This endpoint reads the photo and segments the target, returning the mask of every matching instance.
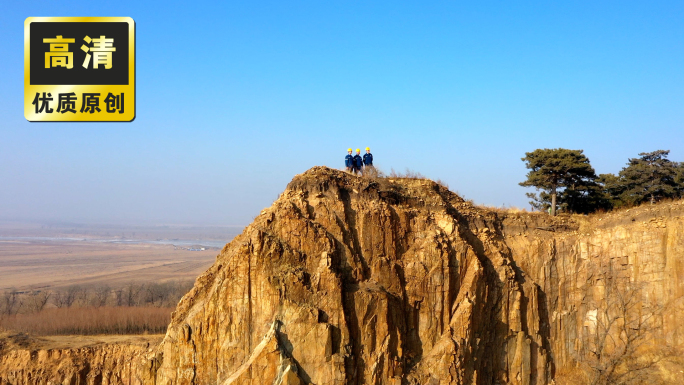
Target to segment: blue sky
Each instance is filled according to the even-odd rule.
[[[341,168],[346,149],[370,146],[380,169],[411,169],[449,184],[451,189],[478,203],[527,207],[526,190],[517,185],[527,174],[521,156],[537,148],[583,148],[598,173],[616,172],[640,152],[669,148],[671,160],[684,161],[684,1],[631,1],[521,2],[493,1],[471,2],[257,2],[4,2],[0,16],[0,118],[0,220],[63,221],[135,224],[163,224],[245,225],[277,197],[294,175],[318,164]],[[130,16],[136,21],[137,117],[133,123],[29,123],[23,117],[23,21],[28,16]]]

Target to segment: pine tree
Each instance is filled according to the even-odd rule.
[[[596,176],[594,170],[591,166],[588,158],[583,154],[583,150],[571,150],[560,148],[556,149],[538,149],[532,152],[527,152],[523,160],[530,171],[527,175],[527,179],[519,185],[526,187],[533,187],[543,191],[537,199],[536,194],[530,195],[535,201],[530,203],[534,206],[548,207],[543,202],[550,200],[551,215],[555,215],[558,204],[558,195],[561,194],[561,199],[568,211],[579,212],[586,212],[593,211],[592,207],[597,203],[591,203],[598,198],[597,194],[601,190],[595,182]]]
[[[677,190],[676,196],[679,198],[684,198],[684,162],[680,162],[676,164],[675,174],[675,178],[674,178],[676,186],[676,192]]]
[[[622,200],[621,196],[625,189],[624,183],[620,177],[611,173],[606,174],[600,174],[596,181],[603,187],[603,192],[606,200],[607,200],[609,207],[615,208],[624,207],[626,203]]]
[[[676,197],[678,193],[676,180],[678,164],[667,159],[670,150],[658,150],[650,153],[640,153],[640,158],[635,158],[629,159],[628,165],[619,172],[623,191],[620,195],[622,200],[631,205],[636,205],[648,201],[654,203],[662,199],[667,198]]]

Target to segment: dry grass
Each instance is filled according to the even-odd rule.
[[[389,174],[385,173],[380,169],[376,167],[369,168],[365,168],[362,176],[370,178],[382,178],[405,179],[417,179],[432,180],[418,172],[407,168],[403,172],[397,171],[392,168]],[[432,181],[445,188],[449,190],[449,185],[440,179]]]
[[[20,332],[29,333],[33,335],[62,335],[77,334],[84,335],[107,334],[153,334],[164,333],[170,320],[170,315],[174,308],[168,307],[84,307],[80,308],[58,308],[46,309],[38,313],[20,314],[0,320],[0,328]]]
[[[358,175],[361,177],[374,178],[382,178],[405,179],[429,179],[420,173],[407,168],[403,172],[399,171],[392,168],[389,173],[384,172],[384,171],[376,166],[371,167],[367,167],[363,169],[363,173]]]
[[[380,168],[375,167],[366,171],[365,170],[363,177],[393,179],[416,179],[429,180],[434,182],[440,186],[450,190],[449,185],[440,179],[432,180],[421,174],[421,173],[407,168],[404,172],[397,171],[392,168],[389,174],[385,173]],[[481,209],[495,212],[501,214],[528,214],[533,213],[524,208],[520,208],[512,206],[507,207],[503,206],[499,207],[495,206],[481,205],[475,204],[471,198],[470,200],[466,200],[466,202],[475,207]],[[459,196],[462,197],[464,196],[457,191],[451,191]]]
[[[429,179],[417,171],[410,170],[407,167],[404,172],[400,172],[396,171],[392,168],[388,176],[386,176],[391,178],[414,179]]]
[[[558,385],[582,385],[591,384],[589,376],[585,371],[573,366],[569,365],[557,369],[559,370],[556,373],[555,380]]]
[[[498,213],[499,214],[525,214],[536,213],[534,212],[530,212],[524,208],[520,208],[513,206],[505,207],[507,206],[500,206],[502,207],[485,205],[473,205],[477,208]],[[539,213],[541,212],[536,212]]]
[[[662,207],[684,205],[684,198],[669,198],[667,199],[663,199],[659,201],[654,204],[647,202],[637,205],[633,206],[624,206],[611,209],[607,210],[601,209],[587,215],[590,217],[600,217],[606,214],[621,214],[629,212],[645,212]]]

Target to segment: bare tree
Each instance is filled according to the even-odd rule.
[[[93,298],[92,296],[91,302],[94,307],[99,307],[106,306],[109,297],[111,292],[111,288],[107,285],[103,285],[95,288],[93,294]]]
[[[55,291],[53,294],[52,299],[53,297],[53,303],[57,308],[61,308],[66,307],[65,298],[65,293],[61,291]]]
[[[23,303],[19,292],[14,288],[5,291],[0,299],[0,315],[5,316],[11,316],[17,314]]]
[[[123,306],[124,302],[124,293],[125,295],[124,289],[121,288],[114,291],[115,302],[115,306],[119,306],[117,307]]]
[[[176,284],[176,291],[172,303],[170,303],[170,306],[175,306],[180,301],[182,297],[186,294],[193,288],[194,284],[194,280],[178,280]]]
[[[75,302],[77,302],[79,306],[83,307],[88,305],[88,289],[87,287],[75,286]]]
[[[144,303],[147,305],[151,306],[155,306],[155,303],[157,298],[160,294],[159,290],[159,285],[155,283],[149,283],[145,285],[145,289],[143,295]]]
[[[30,293],[27,297],[27,301],[30,311],[35,312],[39,312],[43,310],[47,304],[52,294],[52,292],[48,290],[37,290],[39,291],[34,291]]]
[[[75,303],[78,298],[78,295],[81,289],[80,286],[72,285],[61,291],[56,291],[53,296],[53,303],[59,308],[67,307],[71,307]]]
[[[143,288],[141,285],[138,285],[133,282],[131,282],[127,285],[126,289],[125,298],[124,296],[125,302],[124,300],[125,305],[130,307],[135,306],[138,302],[138,296]]]

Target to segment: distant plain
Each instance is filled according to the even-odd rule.
[[[0,223],[0,290],[12,288],[24,290],[58,289],[74,285],[108,285],[113,288],[123,286],[131,282],[165,282],[171,280],[185,281],[194,279],[212,265],[222,246],[243,229],[238,227],[156,226],[120,226],[61,224],[31,224],[11,223]]]

